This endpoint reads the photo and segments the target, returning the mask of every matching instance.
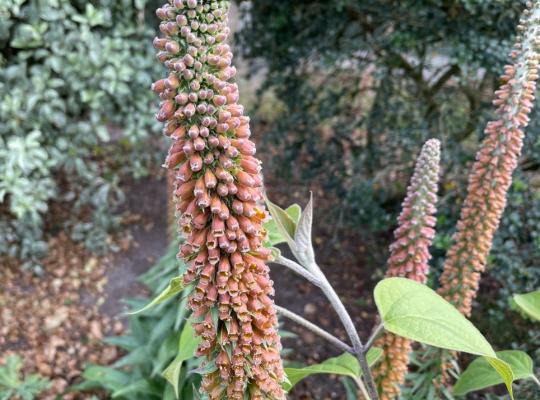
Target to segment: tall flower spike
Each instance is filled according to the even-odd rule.
[[[485,268],[487,258],[491,248],[493,238],[506,205],[506,195],[512,181],[512,174],[516,167],[521,153],[524,134],[523,130],[529,122],[529,114],[533,105],[536,83],[538,77],[540,10],[540,1],[528,2],[518,27],[519,35],[514,49],[511,54],[514,63],[505,67],[505,74],[501,77],[502,85],[496,93],[497,119],[488,123],[485,130],[486,136],[481,146],[469,178],[468,194],[464,202],[453,245],[449,250],[440,281],[441,285],[439,293],[458,308],[465,316],[470,316],[473,300],[477,292],[481,275]]]
[[[165,123],[164,134],[173,140],[164,167],[176,170],[176,205],[179,227],[188,237],[179,254],[189,264],[183,280],[194,287],[188,302],[193,314],[195,333],[202,338],[197,355],[206,357],[209,368],[202,381],[201,390],[210,400],[285,399],[280,383],[285,378],[280,357],[281,344],[277,331],[277,319],[272,298],[274,291],[266,262],[270,252],[261,246],[265,235],[263,224],[268,215],[262,204],[260,162],[255,156],[255,145],[250,140],[249,118],[243,115],[243,107],[238,104],[238,87],[233,81],[236,71],[232,64],[232,52],[226,43],[229,1],[205,0],[174,0],[157,10],[163,37],[154,39],[154,46],[159,50],[157,57],[169,70],[168,76],[154,83],[152,87],[162,100],[156,119]]]
[[[398,227],[394,233],[395,240],[390,247],[390,257],[388,261],[387,277],[405,277],[426,284],[429,267],[430,254],[429,249],[435,233],[434,229],[436,222],[435,216],[439,175],[440,153],[440,142],[434,138],[425,143],[416,164],[414,173],[407,191],[407,196],[402,205],[402,211],[398,219]],[[381,400],[389,400],[397,398],[400,393],[399,386],[404,384],[412,341],[386,332],[377,341],[375,346],[382,348],[384,352],[382,359],[374,368],[374,372],[377,382]]]

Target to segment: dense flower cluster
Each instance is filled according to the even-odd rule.
[[[523,130],[529,122],[528,115],[532,109],[538,73],[538,50],[540,42],[538,29],[540,16],[540,2],[534,2],[534,6],[529,2],[518,27],[520,34],[512,54],[514,64],[506,66],[502,78],[503,84],[496,93],[497,119],[487,124],[486,135],[469,178],[468,194],[464,203],[454,239],[454,244],[448,252],[441,281],[440,294],[453,304],[465,315],[471,315],[472,302],[477,292],[481,274],[484,270],[491,247],[494,234],[497,229],[506,204],[506,195],[512,181],[512,174],[516,167],[521,152],[524,134]]]
[[[195,0],[174,0],[157,10],[163,37],[155,39],[154,44],[159,51],[157,57],[169,70],[169,76],[154,83],[153,88],[162,100],[157,119],[165,123],[164,131],[173,141],[164,166],[176,170],[176,206],[180,229],[188,236],[179,253],[190,265],[183,278],[184,283],[194,286],[189,301],[193,314],[195,332],[202,338],[197,354],[208,359],[201,389],[209,399],[284,399],[284,393],[280,384],[284,377],[280,354],[281,346],[276,327],[277,320],[272,298],[273,288],[266,262],[270,252],[261,246],[266,233],[262,225],[268,215],[261,203],[261,163],[255,156],[255,145],[250,139],[249,118],[243,115],[243,107],[238,104],[238,87],[232,81],[237,71],[231,64],[233,55],[227,42],[229,1]]]
[[[432,139],[425,144],[417,161],[414,173],[403,204],[401,213],[398,219],[398,227],[394,233],[395,239],[390,248],[390,256],[388,263],[387,277],[405,277],[425,284],[427,278],[430,258],[429,247],[435,235],[435,216],[439,175],[440,153],[440,144],[438,140]],[[399,386],[403,384],[408,368],[408,358],[411,351],[411,341],[387,332],[377,340],[375,346],[384,349],[382,360],[373,368],[382,400],[389,400],[397,398],[400,392]]]

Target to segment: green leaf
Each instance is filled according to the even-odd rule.
[[[11,42],[11,47],[25,49],[39,47],[42,43],[42,36],[39,31],[39,29],[35,26],[27,24],[19,24],[16,28],[14,36]]]
[[[314,262],[315,258],[312,242],[313,205],[313,195],[311,192],[309,201],[302,213],[300,219],[297,224],[294,240],[296,245],[296,249],[294,253],[298,260],[304,265],[309,265]]]
[[[362,376],[362,372],[357,359],[352,355],[348,353],[345,353],[340,356],[328,359],[322,363],[301,368],[285,368],[285,372],[289,381],[284,383],[284,388],[287,392],[300,381],[306,377],[315,374],[332,374],[346,376],[353,378],[358,378]],[[374,364],[378,360],[382,353],[382,349],[376,348],[371,348],[367,354],[367,361],[370,366]]]
[[[115,391],[120,390],[128,384],[130,377],[125,373],[112,368],[94,365],[89,365],[85,370],[83,374],[83,378],[88,382],[99,382],[100,385],[110,391]]]
[[[400,336],[433,346],[487,357],[489,362],[497,371],[505,383],[511,396],[513,375],[509,366],[503,361],[498,359],[492,347],[476,327],[448,302],[427,286],[406,278],[390,278],[379,282],[374,291],[375,301],[385,327],[389,331]]]
[[[285,210],[290,217],[292,218],[296,225],[297,224],[299,223],[301,217],[302,211],[301,207],[297,204],[296,203],[290,206]]]
[[[195,335],[191,322],[188,321],[185,326],[180,336],[178,353],[176,357],[167,368],[163,371],[162,375],[173,387],[177,399],[179,396],[179,389],[178,385],[181,369],[183,362],[193,357],[200,341],[199,337]]]
[[[300,219],[301,213],[301,207],[297,204],[293,204],[285,210],[266,199],[267,206],[272,217],[264,226],[268,233],[268,240],[266,244],[269,246],[274,246],[278,244],[286,242],[290,244],[294,244],[294,238],[297,224]]]
[[[353,380],[348,377],[342,377],[340,380],[342,383],[345,389],[346,393],[346,399],[349,400],[357,400],[358,398],[358,389]]]
[[[185,287],[183,283],[183,277],[176,277],[172,278],[168,286],[155,298],[147,305],[141,309],[133,312],[128,313],[128,315],[132,315],[139,314],[175,296],[181,292]]]
[[[526,294],[516,294],[513,298],[515,302],[527,315],[536,320],[540,321],[540,291],[537,291]]]
[[[501,377],[492,367],[486,358],[482,357],[474,360],[460,376],[453,389],[454,395],[461,396],[473,391],[482,389],[504,383]],[[511,367],[515,380],[533,378],[533,361],[527,354],[521,351],[513,350],[497,352],[497,357],[507,363]]]
[[[374,290],[375,301],[384,324],[385,329],[398,335],[423,343],[442,348],[470,353],[483,356],[497,357],[491,346],[477,328],[444,299],[427,286],[406,278],[390,278],[380,281]]]
[[[497,358],[485,357],[493,369],[498,373],[505,385],[507,389],[512,400],[514,399],[513,394],[513,388],[512,384],[514,380],[513,372],[510,366],[505,362]]]
[[[134,382],[132,382],[116,391],[111,394],[111,398],[116,398],[124,396],[138,394],[139,396],[142,394],[150,395],[159,396],[160,394],[151,384],[147,379],[141,379]],[[136,396],[130,397],[132,398]]]

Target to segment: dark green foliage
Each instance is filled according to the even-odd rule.
[[[248,17],[239,36],[239,48],[254,68],[264,66],[268,71],[261,91],[273,90],[283,112],[267,121],[270,130],[263,139],[280,147],[267,169],[282,170],[306,182],[316,180],[335,195],[334,220],[346,223],[370,225],[372,231],[391,229],[404,194],[405,184],[411,172],[413,159],[426,139],[433,137],[441,140],[444,157],[436,238],[433,248],[435,272],[429,281],[435,284],[466,192],[467,176],[487,122],[493,115],[492,98],[515,38],[515,27],[526,1],[511,0],[446,0],[403,1],[377,0],[279,1],[262,0],[243,4]],[[540,120],[538,112],[534,112],[528,129],[524,152],[482,286],[481,296],[475,307],[475,321],[495,347],[506,348],[512,343],[540,360],[537,349],[540,335],[532,324],[523,321],[508,305],[511,294],[537,290],[540,280],[540,231]]]
[[[136,176],[145,175],[148,162],[153,156],[147,145],[151,133],[156,131],[151,110],[154,99],[149,89],[153,76],[159,75],[159,66],[154,60],[151,45],[153,31],[145,23],[145,1],[79,1],[5,0],[0,3],[0,218],[0,254],[7,254],[36,262],[47,251],[43,231],[69,230],[77,240],[85,240],[90,250],[105,250],[107,233],[115,224],[111,209],[122,200],[118,175],[128,172]],[[55,215],[60,221],[52,221],[50,214],[55,211],[54,206],[72,211],[67,216]]]
[[[472,158],[487,118],[492,109],[490,103],[493,89],[508,57],[515,31],[515,26],[525,1],[357,1],[349,0],[276,2],[264,0],[250,3],[248,20],[240,35],[240,49],[248,59],[269,68],[263,89],[272,88],[285,109],[271,124],[271,131],[267,138],[283,148],[275,165],[289,171],[300,170],[305,178],[318,178],[343,199],[351,222],[369,223],[378,228],[394,220],[384,215],[395,210],[401,201],[407,176],[421,144],[429,137],[439,138],[443,143],[447,180],[463,177],[464,163]]]
[[[79,390],[90,389],[104,389],[117,399],[175,399],[173,387],[162,377],[162,373],[177,355],[180,335],[189,314],[184,294],[184,300],[180,301],[175,297],[143,313],[129,317],[127,332],[124,336],[107,338],[107,343],[116,345],[126,351],[126,355],[117,361],[112,367],[96,366],[88,366],[83,375],[85,381],[75,388]],[[175,258],[178,247],[175,243],[169,249],[166,255],[150,270],[139,279],[151,289],[153,298],[164,290],[171,278],[178,276],[182,263]],[[184,363],[181,371],[179,385],[180,399],[195,399],[193,388],[199,386],[200,375],[189,372],[199,366],[200,360],[192,359]],[[148,303],[147,299],[128,300],[131,309],[140,309]]]

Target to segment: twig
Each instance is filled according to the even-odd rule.
[[[379,323],[379,324],[373,332],[372,334],[364,346],[364,352],[367,352],[373,345],[373,344],[381,332],[383,331],[384,327],[383,323]]]
[[[379,398],[374,380],[366,358],[366,353],[353,321],[341,300],[318,265],[315,262],[306,269],[317,273],[317,277],[321,283],[320,288],[328,299],[338,315],[352,343],[354,351],[363,372],[363,378],[366,384],[370,400],[378,400]]]
[[[285,308],[276,305],[275,307],[277,312],[283,316],[295,322],[330,342],[342,350],[355,355],[355,352],[353,348],[328,332],[319,327],[307,320],[301,316]]]
[[[320,280],[302,266],[292,260],[286,258],[280,255],[272,262],[284,266],[288,268],[296,273],[300,275],[319,288],[321,284]]]
[[[375,383],[369,366],[366,357],[367,351],[362,342],[352,319],[341,300],[319,266],[315,261],[310,262],[309,265],[301,265],[294,261],[286,258],[280,255],[274,262],[287,267],[304,277],[309,281],[319,287],[328,299],[341,321],[352,343],[352,352],[356,357],[359,363],[363,373],[363,380],[365,381],[370,400],[379,400]],[[328,333],[300,317],[295,314],[295,322],[311,324],[307,328],[317,333],[327,334]],[[317,328],[316,332],[313,328]],[[324,337],[328,339],[326,335]]]

